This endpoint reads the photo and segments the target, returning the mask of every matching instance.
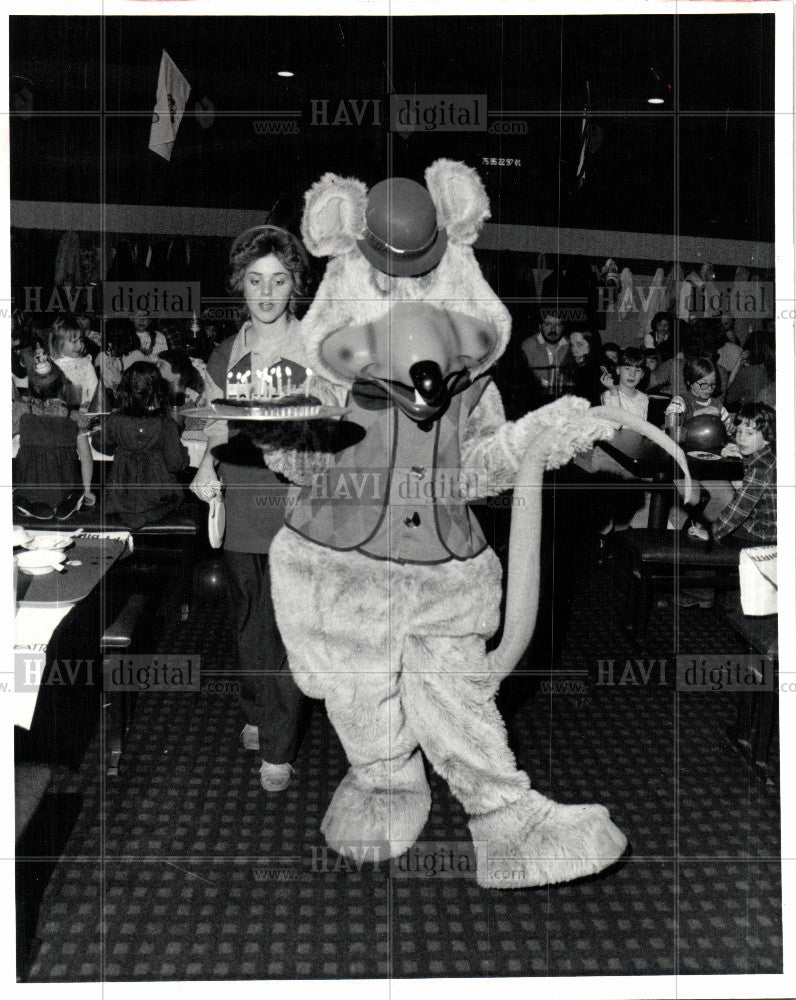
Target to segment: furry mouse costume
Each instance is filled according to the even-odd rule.
[[[397,856],[411,847],[425,826],[431,803],[423,756],[447,782],[468,813],[482,887],[518,887],[560,882],[602,870],[623,854],[627,840],[601,805],[561,805],[532,790],[528,775],[517,768],[494,698],[501,680],[513,669],[531,637],[538,597],[541,480],[544,469],[558,468],[612,432],[612,422],[636,427],[675,452],[665,436],[629,415],[594,408],[574,397],[563,398],[512,423],[505,421],[501,398],[488,372],[507,346],[511,317],[481,274],[471,247],[490,208],[480,177],[466,165],[440,159],[425,172],[427,189],[399,177],[370,192],[358,181],[327,174],[306,194],[302,234],[310,253],[331,258],[302,328],[311,367],[350,392],[348,420],[361,427],[360,440],[328,459],[266,448],[267,463],[305,486],[270,550],[275,610],[296,682],[309,697],[322,698],[351,766],[335,793],[321,827],[330,847],[353,856],[362,842],[383,844],[386,856]],[[484,644],[499,626],[501,567],[465,502],[512,488],[527,514],[513,522],[505,629],[501,647],[488,655]]]

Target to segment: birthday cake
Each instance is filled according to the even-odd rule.
[[[322,410],[322,402],[314,396],[295,394],[291,394],[275,398],[251,398],[243,399],[235,397],[216,401],[223,406],[244,410],[252,416],[265,417],[273,413],[284,419],[300,419],[314,416]]]

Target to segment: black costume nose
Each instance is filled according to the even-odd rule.
[[[409,374],[413,385],[426,402],[434,404],[440,398],[444,389],[444,379],[440,365],[436,361],[423,360],[410,365]]]

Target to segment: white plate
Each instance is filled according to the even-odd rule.
[[[74,539],[71,533],[55,532],[36,534],[27,542],[23,544],[30,550],[46,549],[57,550],[65,549],[74,543]]]
[[[54,569],[61,568],[66,556],[62,550],[48,549],[35,549],[18,553],[17,558],[19,570],[34,576],[50,572]]]

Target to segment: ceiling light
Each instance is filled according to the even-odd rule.
[[[277,76],[284,78],[291,78],[295,75],[292,71],[286,70],[282,70],[277,72]]]
[[[651,84],[647,103],[654,105],[661,105],[665,103],[664,92],[660,77],[652,67],[650,67],[650,73],[654,79]]]

